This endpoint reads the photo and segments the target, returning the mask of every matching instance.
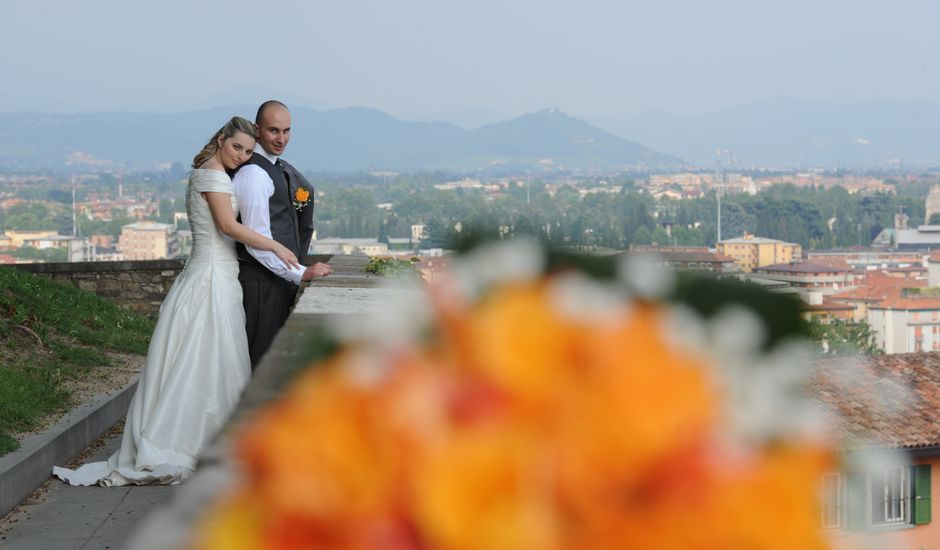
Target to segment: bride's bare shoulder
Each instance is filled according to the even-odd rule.
[[[201,170],[212,170],[225,173],[225,167],[214,157],[212,157],[196,169]]]

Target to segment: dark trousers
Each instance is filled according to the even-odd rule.
[[[243,292],[243,304],[246,315],[246,328],[252,370],[256,367],[262,357],[268,350],[274,338],[286,320],[294,303],[298,290],[297,286],[273,274],[264,267],[246,262],[240,262],[239,279]]]

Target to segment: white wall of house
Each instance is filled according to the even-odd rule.
[[[940,327],[940,320],[934,318],[934,310],[904,310],[869,308],[867,319],[875,335],[875,342],[886,354],[909,353],[919,351],[935,351],[940,350]],[[917,345],[917,334],[920,328],[920,346]]]

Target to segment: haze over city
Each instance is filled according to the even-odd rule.
[[[845,104],[882,100],[940,100],[940,73],[935,53],[940,50],[940,37],[933,27],[940,14],[940,3],[929,0],[860,3],[847,0],[759,3],[742,0],[638,2],[591,0],[579,3],[535,0],[457,2],[357,0],[349,2],[278,1],[263,6],[249,1],[129,3],[116,0],[51,5],[23,0],[8,0],[0,4],[0,18],[6,22],[0,45],[8,54],[2,64],[6,85],[0,95],[0,110],[8,112],[175,111],[249,102],[274,93],[296,104],[319,108],[358,106],[376,108],[406,119],[442,119],[471,127],[555,106],[577,117],[619,119],[658,110],[677,115],[697,115],[783,98]]]

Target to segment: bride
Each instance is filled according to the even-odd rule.
[[[236,204],[231,180],[226,171],[232,171],[251,157],[257,135],[255,126],[244,118],[234,117],[218,131],[195,158],[187,192],[187,210],[193,234],[193,248],[190,258],[164,300],[135,395],[126,417],[121,447],[108,461],[85,464],[76,470],[54,467],[52,473],[71,485],[177,484],[193,472],[199,453],[231,414],[251,373],[237,258],[233,239],[257,249],[270,251],[291,268],[299,265],[296,256],[284,246],[249,229],[236,221]]]

